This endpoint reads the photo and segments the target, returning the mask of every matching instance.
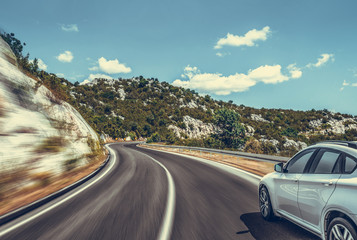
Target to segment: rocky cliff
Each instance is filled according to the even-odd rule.
[[[15,56],[6,42],[0,37],[0,146],[0,171],[7,171],[22,168],[29,169],[34,172],[43,172],[60,173],[66,169],[66,165],[71,164],[82,165],[86,163],[86,155],[91,153],[94,148],[98,147],[98,137],[94,130],[90,127],[78,112],[69,104],[56,98],[49,89],[38,83],[38,79],[29,76],[19,69]]]

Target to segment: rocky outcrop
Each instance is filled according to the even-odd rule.
[[[172,130],[178,138],[183,138],[184,134],[190,138],[201,138],[209,135],[216,132],[217,131],[217,127],[216,127],[212,124],[203,123],[201,120],[195,119],[189,116],[184,116],[183,118],[183,122],[185,126],[185,128],[181,128],[174,125],[170,125],[168,128]]]
[[[254,121],[264,122],[269,123],[269,121],[265,119],[260,115],[262,114],[256,115],[258,114],[251,114],[251,119]]]
[[[76,110],[71,105],[58,99],[45,87],[40,85],[37,80],[29,77],[19,70],[16,64],[16,58],[7,44],[0,37],[0,95],[1,101],[0,108],[0,141],[1,171],[4,171],[20,167],[24,167],[36,172],[42,172],[61,173],[65,168],[66,161],[76,162],[77,165],[82,165],[86,163],[85,155],[92,152],[92,148],[96,147],[99,140],[97,135]]]
[[[313,130],[314,131],[324,135],[333,134],[344,134],[349,130],[357,130],[357,120],[354,118],[345,118],[341,116],[338,116],[338,120],[332,117],[327,121],[322,119],[313,120],[309,122],[309,125]]]
[[[307,146],[308,145],[304,142],[291,140],[287,138],[285,138],[285,143],[283,144],[284,148],[295,148],[296,150],[300,150],[306,148]]]
[[[245,135],[248,137],[252,137],[254,135],[255,131],[255,130],[252,126],[242,123],[242,127],[243,125],[245,129]]]

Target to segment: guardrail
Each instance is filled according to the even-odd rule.
[[[252,160],[268,162],[276,163],[281,162],[287,162],[290,158],[285,157],[268,155],[264,154],[257,154],[244,152],[236,151],[232,151],[217,149],[213,149],[197,147],[179,146],[171,145],[167,145],[151,144],[143,143],[143,145],[152,146],[154,146],[166,148],[173,148],[185,150],[191,150],[205,152],[211,153],[215,153],[232,156],[241,157]]]

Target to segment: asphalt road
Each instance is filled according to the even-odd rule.
[[[132,144],[115,144],[110,146],[116,153],[100,174],[77,189],[8,224],[4,225],[0,228],[0,239],[100,239],[141,239],[178,239],[182,240],[201,239],[272,239],[276,240],[283,239],[316,239],[315,236],[287,221],[266,222],[259,216],[257,200],[257,179],[228,167],[217,168],[209,164],[182,156],[140,148]],[[174,188],[169,183],[168,173],[172,177]],[[223,170],[227,168],[230,172]]]

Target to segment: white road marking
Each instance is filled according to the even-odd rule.
[[[58,202],[41,211],[34,215],[17,223],[14,225],[0,232],[0,237],[1,237],[8,233],[25,224],[48,212],[53,209],[60,205],[76,196],[96,183],[102,179],[113,167],[115,163],[117,158],[115,153],[112,149],[108,148],[114,158],[113,161],[110,161],[110,165],[108,169],[99,177],[94,180],[94,181],[82,188],[70,195]]]
[[[167,196],[166,207],[164,217],[160,228],[160,232],[158,237],[157,240],[168,240],[171,238],[171,234],[174,220],[175,210],[176,197],[175,186],[172,176],[166,167],[161,163],[152,157],[146,154],[142,153],[148,157],[155,162],[165,170],[168,182],[168,192]]]
[[[205,163],[230,173],[238,176],[256,185],[258,185],[260,180],[262,177],[244,170],[240,169],[221,163],[193,156],[182,154],[180,153],[170,152],[162,150],[147,148],[142,148],[144,149],[148,149],[152,150],[171,154],[189,158],[198,161]],[[251,178],[247,177],[250,176]]]

